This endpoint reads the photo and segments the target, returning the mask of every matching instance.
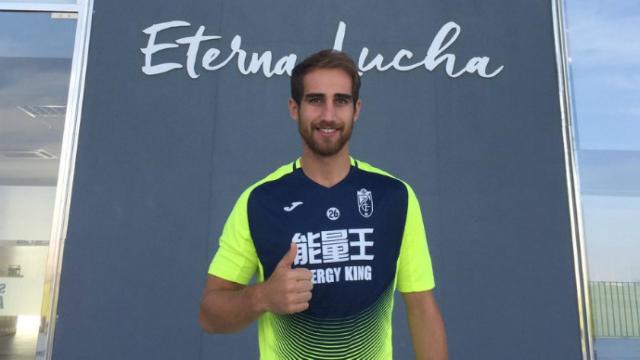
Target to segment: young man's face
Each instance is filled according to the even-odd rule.
[[[360,100],[354,105],[352,94],[352,80],[346,72],[340,69],[316,69],[305,75],[303,79],[304,90],[299,106],[293,99],[289,99],[289,108],[291,116],[298,122],[299,132],[303,139],[305,146],[317,155],[326,156],[333,156],[342,150],[348,142],[351,134],[354,122],[358,117],[361,105]]]

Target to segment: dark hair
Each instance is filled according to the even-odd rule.
[[[357,67],[353,61],[346,53],[331,49],[325,49],[311,55],[295,66],[292,72],[290,83],[291,85],[291,96],[297,104],[300,104],[304,91],[304,83],[303,85],[304,76],[315,69],[340,69],[346,72],[352,78],[352,94],[354,107],[359,98],[359,91],[361,83]]]

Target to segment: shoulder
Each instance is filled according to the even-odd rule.
[[[406,191],[409,197],[415,196],[413,190],[409,184],[405,181],[398,177],[384,170],[374,166],[366,162],[360,160],[356,160],[358,168],[363,171],[373,175],[376,175],[384,179],[387,179],[390,183],[394,183],[401,188]]]
[[[290,162],[279,167],[274,171],[269,174],[246,188],[240,196],[240,200],[247,201],[250,196],[254,191],[262,186],[278,181],[285,177],[293,172],[294,166],[292,162]]]

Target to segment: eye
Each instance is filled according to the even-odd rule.
[[[318,104],[322,103],[322,98],[320,97],[308,97],[307,100],[308,103],[313,104]]]
[[[347,105],[351,104],[351,99],[347,97],[339,97],[334,101],[339,105]]]

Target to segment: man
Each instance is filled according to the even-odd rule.
[[[240,330],[259,318],[259,346],[262,359],[391,359],[391,317],[395,288],[401,292],[405,301],[414,348],[418,359],[447,359],[444,325],[432,293],[434,282],[420,209],[414,193],[407,184],[378,169],[349,157],[349,138],[362,106],[359,96],[360,80],[355,63],[342,52],[323,50],[309,57],[295,67],[291,79],[290,115],[298,123],[303,149],[301,158],[280,168],[248,189],[240,196],[223,229],[219,249],[211,263],[201,305],[200,323],[207,332],[227,333]],[[249,286],[249,281],[257,271],[257,283]]]

